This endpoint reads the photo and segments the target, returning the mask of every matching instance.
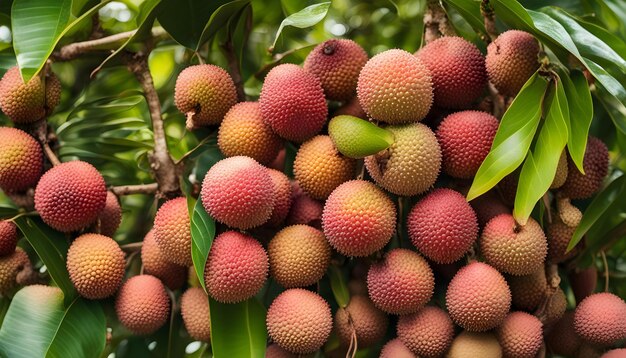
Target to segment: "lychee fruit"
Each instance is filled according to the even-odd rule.
[[[220,123],[228,111],[237,101],[237,94],[234,82],[228,73],[220,67],[208,63],[186,67],[178,76],[176,81],[174,99],[176,107],[187,116],[187,127],[190,129],[203,126],[215,125]]]
[[[155,276],[163,282],[163,284],[172,290],[175,290],[182,287],[185,282],[187,275],[187,268],[172,262],[168,259],[167,254],[162,253],[157,243],[153,229],[148,232],[144,238],[141,250],[141,259],[144,273]]]
[[[545,339],[547,347],[552,353],[567,357],[574,357],[580,346],[581,342],[574,328],[574,311],[566,311],[562,317],[554,324],[546,335]]]
[[[601,357],[602,358],[621,358],[626,357],[626,348],[619,348],[617,349],[613,349],[604,353]]]
[[[477,332],[463,331],[453,340],[451,347],[447,355],[448,358],[472,358],[476,357],[487,358],[502,358],[502,349],[497,339],[493,333],[481,333]]]
[[[596,267],[593,265],[585,269],[581,269],[577,268],[569,272],[568,279],[576,300],[576,302],[581,302],[585,298],[589,296],[594,293],[597,284],[598,274]]]
[[[470,248],[478,236],[478,227],[476,214],[461,194],[451,189],[442,188],[434,190],[417,203],[410,212],[407,221],[409,235],[412,242],[419,251],[428,258],[438,263],[451,263],[461,258]]]
[[[34,76],[26,84],[23,80],[18,67],[14,66],[7,71],[0,81],[0,108],[14,123],[31,123],[44,118],[45,115],[50,114],[59,102],[61,89],[60,83],[54,74],[51,74],[46,77],[38,76]]]
[[[327,198],[336,187],[354,177],[356,168],[356,161],[343,155],[337,151],[330,137],[326,135],[321,135],[313,138],[301,145],[294,160],[294,175],[303,191],[313,198],[322,200]]]
[[[334,320],[335,328],[341,341],[345,346],[349,346],[354,333],[359,349],[372,346],[383,338],[387,330],[388,324],[388,318],[386,314],[378,309],[374,305],[368,297],[360,295],[356,295],[351,297],[348,305],[344,308],[339,308],[336,313]]]
[[[272,213],[268,223],[271,226],[276,227],[283,223],[287,217],[292,203],[292,187],[289,179],[283,172],[273,169],[269,169],[268,172],[272,181],[274,189],[274,205]]]
[[[570,241],[577,227],[569,227],[561,221],[559,217],[554,217],[552,223],[548,224],[546,232],[548,243],[548,249],[547,260],[552,263],[559,263],[567,260],[571,258],[576,254],[576,250],[574,249],[566,253],[566,251]]]
[[[347,115],[352,116],[363,119],[367,119],[367,115],[359,102],[358,97],[356,96],[350,100],[337,109],[333,114],[333,117],[341,115]]]
[[[475,45],[460,37],[443,37],[431,42],[418,51],[416,55],[424,64],[431,73],[434,91],[434,104],[439,107],[458,109],[467,108],[481,96],[487,84],[487,76],[484,57]]]
[[[144,274],[132,277],[125,282],[121,287],[118,293],[115,304],[115,310],[120,323],[132,332],[141,335],[145,335],[153,333],[165,324],[169,320],[170,306],[170,299],[163,284],[154,276]]]
[[[470,203],[476,214],[480,227],[484,227],[486,223],[495,217],[501,214],[511,213],[510,208],[503,202],[498,194],[495,190],[491,190],[486,193],[472,200]]]
[[[155,217],[153,228],[156,242],[160,250],[164,253],[167,260],[182,266],[192,266],[191,245],[192,240],[191,235],[189,211],[185,197],[179,197],[166,201],[159,209]]]
[[[252,158],[263,164],[268,164],[274,160],[282,147],[282,141],[263,120],[261,113],[259,102],[243,102],[235,105],[227,112],[219,128],[218,137],[218,146],[220,150],[226,157],[239,156],[247,156]]]
[[[105,206],[107,194],[106,185],[102,175],[91,164],[81,161],[70,161],[56,166],[47,171],[41,178],[35,190],[35,207],[44,222],[56,230],[63,232],[71,232],[87,227],[95,221]]]
[[[454,326],[448,314],[440,308],[432,306],[426,306],[417,312],[412,314],[400,316],[397,327],[397,335],[404,344],[408,348],[419,357],[440,357],[447,351],[451,344],[454,336]]]
[[[124,277],[126,261],[125,260],[125,255],[118,244],[112,238],[98,234],[89,233],[81,235],[72,242],[68,251],[66,264],[70,279],[80,295],[89,299],[102,299],[113,295],[117,290],[121,284]]]
[[[296,288],[287,290],[282,293],[273,301],[268,310],[266,320],[268,335],[274,342],[291,353],[300,354],[307,354],[318,350],[328,339],[333,323],[329,305],[320,295],[310,291]]]
[[[498,340],[502,348],[505,357],[528,358],[534,358],[540,349],[543,342],[543,325],[538,318],[525,312],[517,311],[509,314],[501,325],[497,330]]]
[[[430,110],[433,99],[433,90],[430,73],[423,62],[402,49],[391,49],[378,54],[371,58],[362,69],[358,77],[357,94],[360,104],[367,114],[376,120],[392,124],[398,124],[416,122],[422,120]]]
[[[321,221],[324,205],[320,202],[303,193],[299,195],[292,195],[292,202],[286,222],[287,225],[306,224],[315,227],[321,228]]]
[[[507,279],[512,295],[512,302],[514,306],[520,309],[530,311],[537,309],[544,299],[547,282],[543,266],[541,266],[532,273],[528,275],[518,276],[509,276]]]
[[[484,263],[472,262],[459,270],[448,286],[446,296],[446,305],[450,316],[455,323],[469,331],[486,331],[496,327],[502,323],[510,309],[511,301],[511,295],[510,290],[503,276],[494,268]]]
[[[535,72],[539,67],[538,55],[540,50],[538,41],[528,32],[517,30],[509,30],[499,35],[494,41],[490,43],[487,49],[487,55],[485,60],[487,73],[490,81],[501,94],[512,97],[516,96],[525,83]]]
[[[15,288],[18,283],[20,274],[29,274],[33,270],[27,254],[18,246],[13,253],[7,256],[0,257],[0,294],[5,295]]]
[[[432,187],[438,176],[441,166],[441,151],[437,140],[433,132],[426,126],[420,123],[406,125],[385,127],[394,134],[395,141],[389,148],[374,155],[365,158],[365,164],[368,172],[378,185],[395,194],[403,196],[413,196],[424,192]]]
[[[568,155],[568,168],[572,168],[568,173],[567,179],[560,189],[563,195],[572,199],[585,199],[590,197],[599,190],[604,179],[607,176],[609,159],[607,146],[600,139],[589,136],[583,162],[583,166],[585,174],[580,173]]]
[[[105,205],[98,218],[100,225],[100,234],[110,237],[114,236],[121,222],[122,216],[122,212],[120,204],[116,195],[109,191],[107,194]]]
[[[453,177],[467,179],[474,177],[482,163],[489,153],[499,125],[499,121],[489,113],[471,110],[458,112],[448,115],[439,126],[436,133],[441,148],[443,159],[442,167],[445,172]]]
[[[289,352],[282,348],[278,345],[274,343],[269,345],[266,349],[265,356],[265,358],[299,358],[297,357],[299,356]]]
[[[203,290],[202,288],[195,287],[191,287],[184,292],[181,298],[181,313],[185,327],[190,336],[196,340],[206,342],[210,342],[210,316],[208,296]]]
[[[487,223],[480,239],[480,250],[486,262],[503,272],[515,275],[528,275],[536,271],[537,267],[541,267],[544,263],[547,252],[547,243],[545,235],[539,224],[534,219],[530,218],[524,226],[517,224],[512,215],[508,214],[503,214],[494,218]]]
[[[619,297],[613,294],[606,292],[594,294],[584,299],[577,307],[575,311],[574,322],[574,328],[578,335],[584,340],[592,344],[600,346],[610,346],[623,339],[626,338],[626,303]]]
[[[407,249],[396,248],[386,253],[382,261],[372,264],[369,270],[367,278],[367,284],[369,296],[378,308],[390,314],[408,314],[416,312],[428,302],[432,296],[434,288],[434,275],[426,260],[416,253]]]
[[[268,221],[272,213],[274,205],[274,185],[267,169],[251,158],[242,156],[237,156],[221,160],[211,167],[205,176],[202,186],[201,199],[204,207],[213,218],[231,227],[246,230],[263,224]]]
[[[41,147],[35,139],[25,132],[19,129],[7,127],[0,127],[0,155],[0,188],[6,192],[21,191],[31,187],[35,185],[42,174],[43,160]]]
[[[317,77],[320,81],[326,96],[329,100],[346,101],[356,96],[357,79],[362,68],[368,60],[368,56],[364,49],[354,41],[347,39],[330,39],[316,46],[309,54],[305,60],[304,65],[304,69]]]
[[[312,227],[305,225],[289,226],[279,231],[270,242],[268,246],[268,254],[272,277],[281,285],[286,288],[299,287],[305,287],[313,284],[320,280],[326,271],[330,261],[331,251],[330,247],[322,232]]]
[[[547,303],[545,307],[544,313],[545,317],[544,322],[547,326],[559,320],[563,315],[567,308],[567,299],[563,290],[559,286],[554,293],[550,296]]]
[[[352,180],[338,186],[330,195],[325,204],[322,216],[322,224],[324,234],[332,246],[343,255],[350,256],[367,256],[383,248],[390,240],[395,230],[396,222],[396,210],[393,203],[386,194],[372,183],[362,180]]]
[[[380,358],[417,358],[416,355],[411,352],[402,342],[399,338],[395,338],[384,345],[380,353]]]
[[[213,242],[208,257],[205,269],[205,281],[208,294],[217,301],[225,303],[234,303],[243,301],[255,295],[262,287],[266,280],[268,272],[268,256],[261,244],[250,236],[234,231],[227,231],[217,236]]]
[[[312,137],[322,130],[327,118],[328,110],[323,90],[319,79],[299,66],[292,64],[282,64],[273,68],[266,76],[262,87],[259,100],[261,112],[264,120],[280,137],[296,142],[302,142]]]
[[[569,169],[567,162],[567,155],[564,149],[559,158],[556,171],[555,176],[549,189],[556,189],[561,187],[565,182],[567,178]],[[572,168],[573,171],[578,169]]]
[[[12,221],[4,220],[0,220],[0,257],[7,256],[11,254],[15,251],[18,239],[18,233],[16,225]]]

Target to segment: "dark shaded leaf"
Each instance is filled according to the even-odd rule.
[[[350,294],[349,292],[341,270],[335,265],[330,265],[327,273],[329,278],[332,291],[334,296],[337,303],[340,307],[345,308],[348,304],[350,300]]]

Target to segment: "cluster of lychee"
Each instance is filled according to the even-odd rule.
[[[397,321],[397,338],[384,344],[381,357],[535,357],[545,343],[549,351],[568,356],[586,356],[613,347],[626,338],[626,302],[611,293],[595,293],[595,269],[571,273],[569,280],[579,302],[575,311],[566,311],[567,299],[548,267],[573,260],[577,251],[565,252],[582,215],[569,199],[589,198],[599,190],[608,170],[608,149],[599,139],[589,138],[582,175],[564,151],[552,186],[555,202],[551,221],[544,228],[532,218],[522,226],[510,215],[517,181],[513,173],[500,186],[468,204],[463,194],[491,148],[500,121],[487,111],[491,103],[484,97],[489,82],[504,97],[514,97],[538,68],[539,43],[528,33],[511,29],[489,44],[486,57],[471,43],[460,37],[441,37],[413,54],[395,48],[371,57],[352,40],[333,39],[316,46],[303,65],[280,64],[267,73],[258,101],[237,103],[236,87],[227,71],[209,64],[188,67],[177,77],[175,104],[186,116],[188,129],[218,125],[218,146],[225,158],[208,169],[201,186],[200,199],[208,214],[221,224],[209,253],[204,274],[206,288],[188,287],[180,298],[184,324],[193,339],[210,341],[209,296],[221,303],[238,303],[259,294],[269,277],[285,289],[269,306],[266,322],[269,337],[268,358],[310,354],[323,347],[334,329],[344,351],[384,343],[390,320]],[[62,232],[80,232],[67,253],[67,268],[78,293],[92,300],[116,295],[116,311],[121,323],[137,334],[153,333],[169,319],[171,301],[165,289],[183,289],[192,263],[190,217],[186,197],[167,200],[158,210],[152,230],[144,238],[141,255],[143,274],[125,280],[125,254],[111,237],[119,225],[120,205],[96,169],[84,162],[74,161],[55,166],[42,175],[42,152],[38,142],[19,129],[3,128],[0,156],[0,188],[21,191],[35,185],[35,207],[44,222]],[[356,156],[337,150],[337,139],[357,148],[362,144],[348,131],[326,134],[330,106],[334,116],[354,116],[373,123],[393,134],[393,144],[376,154]],[[332,314],[329,302],[315,291],[330,265],[351,264],[350,302]],[[300,145],[293,163],[294,179],[284,174],[286,140]],[[10,242],[15,252],[16,230],[12,223],[0,223],[0,249]],[[16,87],[28,93],[13,71],[0,82],[0,96]],[[18,124],[15,106],[16,99],[0,101],[1,109]],[[433,298],[437,283],[445,292],[445,303],[438,306]],[[413,247],[402,247],[403,226]],[[1,263],[0,280],[13,274]],[[399,203],[415,202],[407,214]]]

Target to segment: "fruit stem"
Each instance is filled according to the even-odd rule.
[[[117,196],[120,196],[136,194],[153,194],[157,191],[158,187],[158,183],[151,183],[147,184],[132,185],[114,186],[109,189]]]
[[[484,23],[486,32],[487,32],[488,38],[483,38],[486,42],[490,42],[494,40],[498,37],[498,32],[496,28],[495,19],[495,12],[492,6],[488,0],[482,0],[480,8],[482,15],[484,19]]]
[[[443,35],[455,35],[454,30],[449,26],[447,17],[445,12],[438,0],[428,0],[427,7],[425,12],[423,21],[424,23],[424,42],[427,44],[437,39]]]
[[[608,292],[609,290],[609,268],[608,263],[604,250],[600,250],[600,254],[603,262],[604,269],[604,273],[605,283],[604,292]]]

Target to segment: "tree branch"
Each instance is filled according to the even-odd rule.
[[[484,24],[487,32],[488,38],[483,38],[486,42],[490,42],[494,40],[498,35],[495,23],[495,12],[492,6],[488,0],[482,0],[480,8],[481,9],[481,13],[484,19]]]
[[[149,183],[151,184],[128,185],[111,187],[110,189],[115,195],[120,196],[136,194],[154,194],[158,189],[158,183]]]
[[[239,62],[236,54],[231,40],[229,40],[221,46],[228,63],[229,72],[232,78],[236,88],[238,100],[240,102],[245,101],[246,98],[243,85],[243,81],[239,65]]]
[[[442,36],[449,36],[455,34],[454,30],[449,25],[448,20],[445,12],[438,0],[428,0],[427,9],[424,15],[424,42],[427,44],[437,39]]]

